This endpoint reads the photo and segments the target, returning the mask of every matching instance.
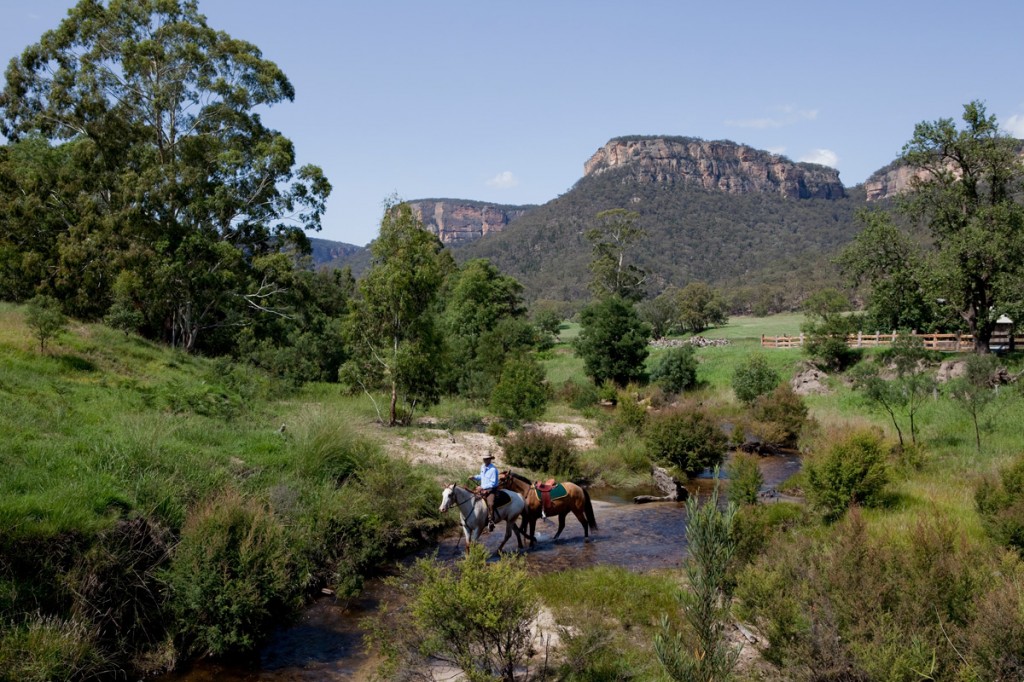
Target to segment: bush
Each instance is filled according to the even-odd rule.
[[[999,480],[986,479],[977,485],[975,492],[975,503],[987,532],[1000,544],[1014,549],[1024,556],[1024,456],[1021,456],[1010,466],[1000,471]]]
[[[651,381],[657,383],[670,393],[679,393],[696,385],[697,361],[694,346],[688,345],[668,349],[658,360],[652,370],[650,376]]]
[[[506,462],[514,466],[523,467],[536,472],[542,472],[552,476],[563,477],[571,479],[579,476],[580,470],[577,454],[570,440],[566,436],[535,430],[522,430],[503,441]]]
[[[292,574],[294,561],[282,526],[262,504],[230,491],[192,513],[186,521],[167,576],[171,607],[175,617],[179,640],[185,652],[214,656],[249,651],[283,619],[289,617],[299,605],[298,579]]]
[[[510,420],[523,421],[535,420],[543,414],[548,400],[548,388],[546,383],[544,370],[538,362],[529,356],[513,358],[506,361],[501,371],[500,378],[491,394],[490,403],[491,408],[497,415]]]
[[[540,605],[524,566],[522,557],[506,558],[494,563],[488,561],[488,551],[482,545],[472,544],[467,557],[454,565],[422,558],[389,582],[404,598],[409,606],[393,612],[384,607],[370,623],[370,642],[384,653],[385,663],[380,672],[388,679],[397,679],[401,671],[423,666],[425,657],[436,656],[451,662],[464,672],[470,680],[513,680],[518,667],[525,663],[531,648],[531,626],[538,616]]]
[[[643,431],[648,419],[646,407],[631,395],[619,395],[614,415],[614,430],[621,432],[628,431],[639,433]]]
[[[881,436],[876,431],[860,429],[837,435],[826,450],[811,457],[805,464],[809,500],[823,515],[827,521],[833,521],[842,516],[851,504],[870,506],[878,504],[889,479],[889,469],[887,461],[887,450]]]
[[[737,399],[749,406],[759,397],[773,391],[779,384],[781,379],[778,373],[770,367],[766,356],[762,353],[753,353],[745,361],[737,367],[732,378],[732,387]]]
[[[40,343],[40,352],[45,351],[47,341],[55,338],[68,327],[68,321],[61,309],[60,304],[54,297],[43,295],[37,295],[29,301],[25,317],[25,321],[35,337]]]
[[[596,404],[600,399],[597,387],[591,382],[577,382],[570,379],[564,382],[558,392],[558,398],[566,403],[573,409],[580,410],[590,407]]]
[[[759,423],[762,442],[781,447],[792,447],[796,445],[808,418],[808,408],[801,396],[797,395],[789,384],[779,384],[770,394],[759,396],[754,402],[752,409],[752,416]]]
[[[759,500],[759,492],[764,480],[760,469],[758,456],[736,451],[732,456],[727,466],[728,480],[727,494],[730,501],[738,505],[750,505],[757,504]]]
[[[726,448],[727,440],[721,429],[701,410],[694,408],[683,408],[665,412],[652,418],[646,430],[645,439],[651,459],[670,462],[689,476],[695,475],[707,468],[713,467],[721,463]]]

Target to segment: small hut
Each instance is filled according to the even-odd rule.
[[[1014,321],[1004,313],[996,321],[990,341],[990,350],[999,352],[1015,350],[1014,338],[1015,330]]]

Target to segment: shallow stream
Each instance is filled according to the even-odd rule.
[[[210,662],[199,662],[188,671],[160,678],[160,682],[283,682],[325,680],[368,680],[376,663],[362,650],[361,619],[373,613],[382,599],[389,598],[388,587],[380,580],[371,580],[359,599],[344,601],[328,597],[318,601],[306,609],[298,622],[277,632],[250,665],[226,665]],[[550,541],[557,529],[557,520],[539,520],[537,526],[538,545],[526,553],[528,570],[539,573],[604,564],[621,566],[640,572],[681,566],[686,554],[686,515],[684,503],[659,502],[637,505],[631,502],[635,495],[662,494],[655,490],[647,488],[629,490],[595,489],[591,491],[599,530],[593,533],[591,542],[585,542],[581,525],[571,514],[567,517],[565,530],[557,543]],[[791,454],[761,458],[765,489],[773,489],[799,470],[799,457]],[[442,541],[435,551],[441,560],[453,560],[463,553],[460,537],[453,536]],[[688,485],[689,491],[703,497],[710,495],[715,481],[705,475]],[[494,550],[504,535],[501,525],[483,538],[487,546]],[[514,535],[505,548],[515,548]]]

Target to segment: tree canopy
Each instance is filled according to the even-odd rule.
[[[50,261],[35,289],[58,294],[68,311],[84,317],[100,317],[111,304],[113,284],[123,272],[135,273],[139,288],[123,292],[144,315],[143,329],[189,350],[199,349],[201,336],[245,326],[252,315],[271,314],[280,285],[253,272],[254,258],[290,246],[309,248],[303,230],[318,230],[330,186],[318,166],[297,168],[293,143],[262,123],[258,110],[294,98],[294,89],[283,72],[253,45],[209,27],[192,0],[81,0],[58,26],[10,62],[0,100],[0,129],[13,143],[5,161],[25,159],[27,163],[0,175],[34,200],[11,199],[20,193],[4,191],[0,203],[0,273],[26,262],[27,249]],[[43,207],[54,216],[42,222],[44,244],[28,248],[35,224],[17,219],[20,211],[40,212]],[[16,282],[14,294],[25,296],[24,282]]]
[[[903,148],[902,159],[918,171],[912,191],[902,203],[903,211],[929,226],[935,249],[934,271],[938,274],[937,291],[957,310],[975,338],[975,351],[987,352],[996,318],[1009,307],[1020,308],[1024,255],[1024,204],[1019,200],[1024,186],[1024,168],[1016,141],[1000,132],[995,116],[988,115],[983,102],[973,101],[964,106],[961,129],[949,118],[916,124],[912,139]]]

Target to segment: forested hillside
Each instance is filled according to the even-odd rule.
[[[741,306],[753,307],[759,298],[774,299],[767,309],[780,309],[796,305],[807,293],[837,281],[837,274],[827,259],[857,234],[856,211],[865,205],[863,190],[858,186],[840,200],[793,200],[776,195],[757,193],[735,195],[709,190],[634,181],[628,171],[620,169],[581,179],[570,191],[511,224],[507,230],[479,240],[455,252],[458,258],[486,257],[524,284],[529,299],[577,300],[586,298],[591,247],[584,236],[599,211],[624,207],[641,214],[638,223],[647,232],[632,254],[638,265],[649,273],[648,294],[655,295],[669,285],[682,286],[695,279],[715,284],[737,296]]]

